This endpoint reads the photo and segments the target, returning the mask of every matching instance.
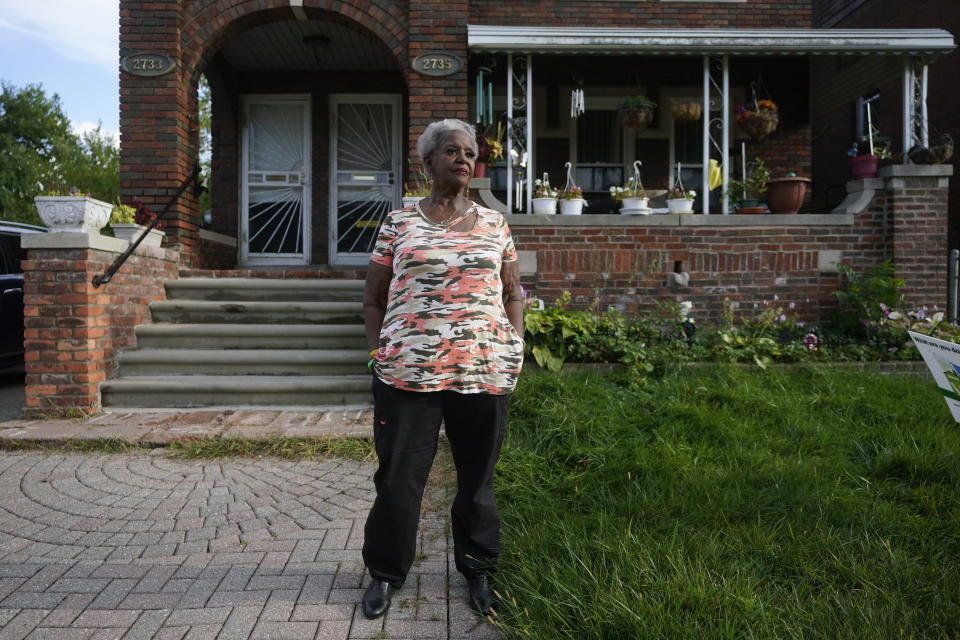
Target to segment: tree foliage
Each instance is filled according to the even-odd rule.
[[[32,198],[38,195],[69,192],[74,185],[81,192],[109,202],[116,201],[119,196],[119,154],[113,138],[98,128],[78,136],[71,131],[70,124],[58,96],[48,97],[40,85],[32,83],[21,88],[0,81],[0,210],[4,219],[40,224]]]

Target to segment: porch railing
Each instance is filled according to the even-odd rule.
[[[200,179],[201,168],[199,164],[194,167],[190,176],[183,181],[174,196],[170,199],[159,213],[154,216],[151,222],[129,246],[102,275],[94,276],[92,280],[93,287],[97,288],[104,284],[109,283],[112,277],[136,249],[147,235],[154,229],[164,215],[182,195],[192,183],[197,193],[203,188]]]

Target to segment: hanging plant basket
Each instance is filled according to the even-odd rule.
[[[652,109],[639,110],[625,109],[621,109],[619,112],[620,125],[626,128],[640,130],[644,129],[652,122],[654,113]]]
[[[779,112],[746,112],[742,119],[738,121],[739,126],[743,129],[754,142],[761,141],[772,133],[777,127],[779,123]]]
[[[690,103],[676,104],[672,106],[672,114],[675,121],[684,122],[695,121],[700,119],[702,115],[702,105],[691,101]]]

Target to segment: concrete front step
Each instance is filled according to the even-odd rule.
[[[361,301],[365,284],[363,280],[331,279],[302,279],[212,278],[183,278],[165,282],[168,300],[249,301]]]
[[[201,375],[179,376],[134,376],[106,381],[100,385],[104,407],[176,407],[180,408],[225,406],[288,406],[368,405],[372,402],[370,374],[357,375],[317,376],[211,376]]]
[[[320,323],[335,324],[362,324],[362,302],[328,301],[246,301],[240,302],[193,300],[166,300],[151,302],[150,307],[153,322],[174,323],[210,323],[231,324],[244,323],[295,324]]]
[[[363,375],[366,371],[367,353],[366,349],[321,349],[315,350],[283,349],[137,349],[119,354],[119,371],[121,376],[144,375],[234,375],[238,376],[259,375]]]
[[[319,349],[323,348],[342,349],[365,349],[366,345],[365,330],[363,324],[192,324],[159,323],[136,326],[135,331],[139,348],[196,349]]]

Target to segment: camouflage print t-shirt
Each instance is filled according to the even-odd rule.
[[[381,228],[371,260],[393,270],[375,364],[376,373],[382,381],[398,389],[414,391],[452,390],[463,393],[507,394],[514,389],[522,364],[524,342],[507,318],[502,298],[501,263],[518,259],[506,222],[497,211],[474,204],[477,212],[475,227],[468,231],[451,231],[426,219],[417,205],[389,213]]]

